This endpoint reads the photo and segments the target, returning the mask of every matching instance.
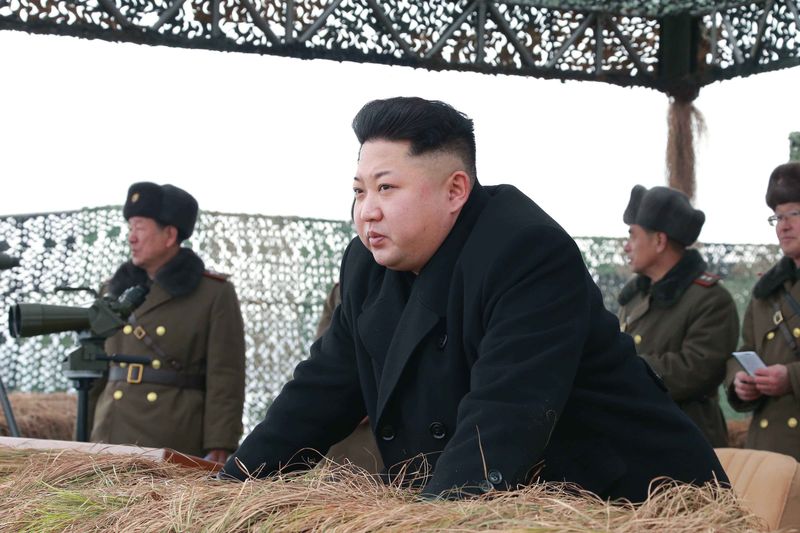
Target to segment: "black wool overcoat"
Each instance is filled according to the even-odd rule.
[[[224,469],[224,473],[243,479],[242,465],[251,474],[264,475],[301,466],[312,457],[311,448],[324,453],[330,445],[346,437],[367,414],[390,477],[412,477],[426,461],[431,475],[420,481],[426,494],[443,494],[456,487],[471,492],[513,488],[536,480],[569,481],[605,497],[644,500],[651,480],[662,475],[686,482],[728,481],[716,455],[701,433],[669,397],[661,381],[636,353],[631,338],[620,332],[617,318],[603,307],[601,294],[586,268],[575,242],[536,204],[512,186],[475,187],[450,234],[418,276],[381,267],[357,238],[345,251],[341,272],[342,301],[326,334],[312,346],[310,357],[297,366],[294,375]]]

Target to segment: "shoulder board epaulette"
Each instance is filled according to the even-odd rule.
[[[228,280],[229,275],[222,273],[206,270],[208,271],[204,271],[203,275],[208,278],[223,282]]]
[[[721,277],[717,275],[708,272],[704,272],[694,280],[694,283],[704,287],[710,287],[714,285],[720,281]]]

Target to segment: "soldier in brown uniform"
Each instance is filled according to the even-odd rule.
[[[664,187],[645,188],[637,184],[633,189],[622,220],[631,227],[624,249],[637,276],[624,287],[619,296],[621,328],[633,337],[637,351],[663,379],[672,397],[698,426],[712,445],[718,447],[727,446],[727,432],[724,418],[718,403],[717,391],[725,376],[725,365],[738,340],[739,328],[738,316],[734,302],[728,291],[719,284],[719,277],[706,272],[706,263],[697,250],[686,248],[696,241],[705,219],[704,214],[691,206],[687,197],[677,190]]]
[[[97,403],[92,434],[92,441],[120,444],[136,444],[148,447],[168,447],[186,453],[221,462],[237,447],[242,431],[242,416],[244,397],[244,344],[243,323],[234,286],[223,276],[206,271],[203,261],[189,248],[181,247],[181,242],[192,234],[198,211],[196,199],[175,186],[141,182],[130,186],[123,213],[130,227],[129,240],[132,258],[118,269],[107,285],[107,292],[116,296],[133,285],[148,285],[150,290],[145,302],[135,311],[126,327],[106,342],[106,351],[111,354],[146,356],[151,359],[150,365],[113,364]]]
[[[754,411],[747,438],[746,447],[783,453],[800,460],[800,365],[798,342],[800,335],[800,286],[798,282],[797,267],[800,262],[800,161],[779,165],[770,176],[765,202],[775,212],[768,220],[775,228],[784,257],[761,277],[755,286],[744,318],[741,350],[756,351],[768,367],[756,370],[754,377],[748,375],[734,359],[729,360],[726,384],[730,403],[737,411]]]

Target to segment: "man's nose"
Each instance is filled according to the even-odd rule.
[[[376,198],[370,194],[366,194],[360,205],[359,215],[362,221],[370,221],[379,219],[381,215],[381,211]]]
[[[623,244],[623,249],[625,253],[629,253],[631,248],[630,246],[630,242],[627,240],[625,240]]]

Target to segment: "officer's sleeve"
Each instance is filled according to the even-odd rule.
[[[733,383],[736,373],[743,370],[741,366],[732,355],[727,361],[726,368],[726,374],[724,384],[727,395],[728,402],[735,411],[745,412],[753,410],[759,404],[761,400],[746,402],[740,399],[735,392]],[[739,348],[739,351],[755,351],[754,327],[753,312],[753,300],[751,299],[745,312],[742,327],[742,344]]]
[[[359,381],[353,345],[352,326],[341,305],[335,309],[330,326],[323,336],[312,345],[309,358],[297,365],[292,378],[285,386],[269,408],[263,421],[256,426],[224,466],[222,475],[242,480],[251,476],[258,477],[307,468],[320,459],[330,446],[348,436],[366,415]],[[344,254],[342,279],[352,244]],[[344,297],[346,288],[343,282],[340,287]]]
[[[795,401],[800,405],[800,362],[797,361],[786,364],[788,372],[788,376],[790,387],[790,394],[794,397]]]
[[[713,287],[705,290],[703,297],[692,309],[686,327],[685,334],[679,351],[667,351],[659,353],[646,353],[640,354],[662,378],[669,390],[670,395],[677,403],[705,395],[713,397],[725,377],[726,365],[731,353],[735,350],[739,334],[739,320],[734,301],[728,292],[721,287]]]
[[[242,418],[244,399],[245,375],[245,351],[243,322],[235,289],[231,283],[225,282],[222,289],[212,305],[208,338],[208,351],[206,355],[206,392],[205,396],[203,448],[207,451],[213,449],[235,450],[242,432]]]
[[[455,432],[439,458],[432,477],[424,489],[425,494],[437,495],[456,488],[469,492],[481,491],[489,483],[498,488],[511,487],[528,481],[535,464],[540,460],[568,398],[584,348],[590,315],[590,279],[576,245],[563,231],[549,227],[527,228],[511,240],[499,256],[490,258],[491,266],[483,287],[474,287],[483,294],[484,332],[470,376],[470,390],[459,403]]]

